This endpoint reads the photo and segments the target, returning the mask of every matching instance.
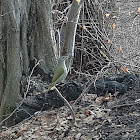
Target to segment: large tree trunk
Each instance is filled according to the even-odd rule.
[[[46,62],[45,63],[41,63],[40,66],[44,71],[44,72],[48,72],[47,73],[53,70],[56,64],[56,58],[58,58],[57,48],[56,45],[54,36],[53,25],[51,9],[51,0],[44,1],[42,0],[40,1],[36,0],[34,1],[32,6],[36,9],[35,13],[34,13],[36,17],[32,17],[35,18],[35,30],[33,36],[33,40],[31,40],[35,43],[33,43],[34,47],[34,57],[39,60],[42,59]],[[33,12],[32,10],[31,12]],[[33,20],[32,18],[31,20]]]
[[[0,86],[1,88],[1,100],[0,117],[0,121],[2,121],[4,117],[3,116],[3,115],[7,115],[11,113],[11,112],[16,106],[16,104],[15,103],[19,101],[20,97],[20,80],[22,75],[21,74],[20,55],[20,31],[20,27],[18,21],[15,19],[21,17],[19,16],[21,15],[14,10],[8,14],[4,16],[3,15],[2,21],[3,25],[2,26],[2,33],[3,37],[2,39],[3,43],[1,47],[1,53],[2,51],[1,57],[3,58],[1,61],[1,67],[2,81]],[[11,9],[14,8],[14,3],[10,2],[7,0],[6,0],[1,3],[1,7],[3,10],[2,14],[5,13]],[[11,125],[14,121],[12,120],[8,122],[7,125]]]

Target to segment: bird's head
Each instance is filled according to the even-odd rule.
[[[58,63],[62,63],[66,61],[65,60],[69,57],[67,56],[63,56],[59,58]]]

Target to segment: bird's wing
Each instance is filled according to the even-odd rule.
[[[64,69],[62,67],[58,67],[55,72],[54,75],[53,80],[52,78],[52,83],[53,83],[64,73]]]

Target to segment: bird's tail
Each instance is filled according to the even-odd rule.
[[[48,92],[55,84],[56,83],[52,83],[51,86],[48,87]]]

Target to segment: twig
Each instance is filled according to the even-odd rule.
[[[112,106],[111,109],[116,108],[118,108],[126,106],[131,106],[135,105],[140,104],[140,102],[136,102],[134,103],[122,104],[120,105]]]
[[[18,107],[15,108],[13,112],[0,122],[0,126],[7,120],[12,116],[13,116],[14,113],[21,107],[24,102],[26,98],[27,93],[28,93],[31,79],[31,77],[35,68],[37,67],[42,60],[42,59],[38,61],[32,69],[32,70],[29,77],[27,89],[24,95],[24,98],[18,106]]]
[[[61,40],[60,37],[60,33],[59,29],[57,30],[58,36],[58,55],[60,59],[61,53],[60,55],[61,48],[60,44]]]
[[[68,134],[70,129],[74,126],[75,122],[75,113],[72,107],[69,103],[62,95],[58,89],[54,86],[54,87],[58,94],[60,98],[64,101],[65,105],[69,108],[73,117],[70,127],[66,130],[68,131],[65,131],[64,135],[67,135]]]
[[[42,59],[38,61],[32,69],[32,70],[29,76],[28,82],[27,89],[24,95],[24,99],[26,99],[26,96],[29,90],[30,83],[31,81],[31,77],[34,71],[34,69],[38,66],[41,61],[44,61]]]
[[[95,81],[91,82],[90,84],[81,94],[75,101],[73,104],[74,107],[81,98],[89,89],[94,82]]]
[[[98,75],[102,73],[104,69],[110,67],[110,63],[111,65],[110,61],[107,66],[104,66],[101,70],[97,75],[97,76],[94,81],[93,80],[90,84],[81,94],[75,101],[73,104],[74,107],[76,103],[77,105],[77,103],[80,99],[89,89],[92,85],[93,83],[95,88],[96,86],[96,84],[95,84],[98,77]]]
[[[14,11],[15,10],[12,10],[8,12],[1,15],[0,16],[1,17],[2,17]]]

